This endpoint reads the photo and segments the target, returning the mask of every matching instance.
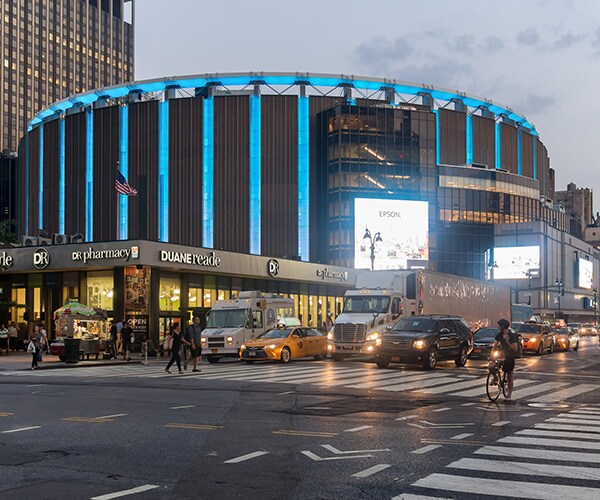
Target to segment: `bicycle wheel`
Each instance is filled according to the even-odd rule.
[[[486,392],[489,399],[493,402],[497,400],[502,390],[499,379],[494,385],[492,382],[494,377],[494,373],[488,373],[486,384]]]
[[[508,389],[507,375],[503,370],[501,375],[502,379],[502,384],[501,384],[503,396],[506,398]]]

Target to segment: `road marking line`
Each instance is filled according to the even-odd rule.
[[[449,394],[453,396],[470,397],[484,396],[486,394],[485,381],[483,378],[481,381],[481,386],[476,388],[452,393]],[[537,382],[533,380],[526,380],[522,379],[524,380],[519,380],[519,385],[523,385],[535,383]]]
[[[346,386],[350,388],[374,388],[382,390],[386,387],[393,386],[397,386],[399,382],[412,382],[421,380],[438,378],[449,379],[448,375],[444,373],[411,375],[410,373],[400,372],[395,379],[388,380],[381,383],[378,381],[367,381],[360,384]]]
[[[196,406],[194,405],[183,405],[185,406],[180,406],[170,407],[169,409],[173,410],[182,409],[194,408]]]
[[[447,407],[442,408],[433,410],[433,412],[442,412],[450,410],[452,408]]]
[[[586,434],[577,432],[559,431],[554,431],[535,429],[525,429],[515,433],[518,435],[545,436],[543,437],[562,437],[579,439],[592,440],[600,441],[600,434]]]
[[[575,416],[579,418],[594,419],[600,419],[600,414],[595,412],[583,411],[573,410],[566,414],[561,414],[558,416]]]
[[[397,421],[403,421],[419,417],[416,415],[409,415],[407,416],[396,418]]]
[[[485,444],[484,442],[474,441],[455,440],[437,439],[433,439],[425,438],[420,441],[425,444],[445,444],[465,446],[481,446]]]
[[[315,406],[311,406],[309,407],[305,407],[302,409],[309,410],[330,410],[331,408],[332,407],[328,407],[322,406],[324,407]]]
[[[594,422],[595,421],[596,422],[600,421],[600,415],[581,414],[579,413],[570,412],[568,413],[562,413],[557,415],[556,417],[559,418],[573,418],[587,420]]]
[[[286,395],[293,394],[296,392],[294,391],[285,391],[287,392],[278,393],[278,395]]]
[[[26,387],[39,387],[49,385],[47,384],[33,384],[29,385],[26,385]]]
[[[384,384],[390,381],[386,379],[395,379],[396,382],[400,377],[398,373],[390,372],[384,372],[380,371],[376,373],[370,373],[370,370],[361,377],[356,377],[348,379],[332,381],[324,381],[315,385],[330,386],[342,385],[357,384],[362,383],[371,382],[375,384],[381,382]]]
[[[252,459],[261,456],[268,454],[270,452],[262,451],[258,451],[251,453],[231,459],[227,460],[224,462],[225,464],[238,463]]]
[[[517,399],[532,395],[541,393],[557,389],[558,387],[562,387],[570,384],[566,382],[548,382],[540,384],[539,383],[529,386],[525,388],[515,389],[512,394],[512,398]],[[557,391],[552,394],[555,394],[561,391]],[[536,401],[540,398],[532,400]]]
[[[15,413],[5,412],[0,412],[0,417],[2,417],[13,416],[14,414]]]
[[[545,422],[550,422],[568,424],[579,424],[597,427],[600,427],[600,421],[593,421],[585,419],[571,418],[548,418]]]
[[[113,422],[113,420],[111,419],[102,419],[94,417],[89,418],[83,417],[65,417],[67,418],[62,418],[63,421],[75,422],[88,423],[98,423]]]
[[[422,419],[421,423],[427,424],[433,427],[445,428],[446,427],[453,428],[459,426],[472,426],[476,424],[472,423],[433,423]]]
[[[8,433],[13,433],[30,430],[37,429],[41,428],[41,426],[30,426],[32,427],[28,427],[15,429],[3,431],[1,433],[5,434]]]
[[[196,424],[174,423],[169,423],[164,425],[164,427],[173,428],[191,429],[198,430],[217,430],[222,429],[222,426],[218,426],[205,424]]]
[[[477,404],[479,403],[472,402],[468,402],[470,403],[464,403],[460,405],[462,406],[472,406]]]
[[[128,414],[113,414],[115,415],[110,415],[98,417],[96,418],[103,419],[107,419],[119,417],[125,416]]]
[[[528,417],[534,416],[537,414],[533,412],[529,412],[531,413],[525,413],[520,415],[520,417],[525,417],[523,418]]]
[[[463,458],[450,464],[446,467],[472,471],[480,471],[498,473],[503,473],[517,475],[541,475],[547,477],[560,477],[577,480],[600,480],[600,469],[589,467],[583,467],[562,465],[558,467],[554,464],[527,463],[495,460],[472,458]]]
[[[344,456],[326,457],[328,458],[320,457],[313,452],[307,451],[301,451],[301,453],[315,461],[324,461],[341,460],[345,459],[368,458],[372,458],[372,455],[364,455]]]
[[[299,436],[318,437],[333,437],[339,435],[336,433],[319,432],[307,431],[283,430],[279,430],[275,431],[272,431],[272,434],[285,435]]]
[[[482,384],[481,379],[476,379],[474,380],[470,380],[462,381],[427,389],[423,389],[423,392],[430,394],[438,394],[452,391],[456,390],[465,389],[475,386],[479,386]]]
[[[367,477],[391,467],[391,465],[387,464],[378,464],[362,471],[356,473],[352,475],[352,477],[361,478]]]
[[[414,450],[410,453],[414,454],[423,454],[441,447],[441,445],[435,445],[431,444],[433,445],[428,445],[424,447]]]
[[[159,486],[147,484],[145,485],[129,489],[94,497],[90,500],[110,500],[112,499],[130,495],[139,493],[159,488]]]
[[[542,446],[555,447],[572,448],[586,450],[600,450],[600,443],[596,442],[571,440],[539,438],[519,436],[508,436],[498,440],[497,443],[510,444],[525,444],[535,446]]]
[[[333,379],[339,380],[345,376],[351,376],[353,377],[359,374],[363,374],[363,380],[366,375],[366,370],[363,368],[357,369],[345,368],[343,369],[338,369],[331,373],[325,372],[321,373],[313,372],[308,372],[305,374],[296,374],[292,375],[280,374],[275,374],[270,376],[258,378],[247,378],[255,382],[280,383],[310,383],[323,380],[325,378],[330,377]]]
[[[321,445],[322,447],[335,454],[345,454],[366,453],[383,452],[392,451],[389,449],[384,449],[364,450],[360,450],[342,451],[330,445]]]
[[[505,492],[510,492],[510,496],[546,500],[561,500],[565,498],[576,498],[580,500],[594,500],[598,498],[599,489],[592,488],[554,484],[526,482],[470,477],[466,480],[464,476],[457,476],[436,473],[414,482],[412,486],[465,493],[496,496]]]
[[[500,421],[493,424],[491,425],[493,426],[500,427],[508,424],[512,422],[510,421]]]
[[[600,388],[600,385],[586,384],[580,384],[573,387],[558,391],[533,399],[531,401],[538,402],[556,402],[560,401]]]
[[[551,430],[571,431],[590,432],[600,433],[600,428],[591,426],[579,425],[567,425],[563,424],[543,423],[538,423],[534,424],[535,428]]]
[[[452,437],[449,439],[456,440],[461,440],[474,435],[473,433],[463,433]]]
[[[344,430],[344,432],[356,432],[372,428],[372,426],[366,425],[362,426]]]
[[[506,447],[500,446],[485,446],[480,449],[474,451],[474,454],[480,454],[507,457],[518,457],[536,459],[541,459],[547,461],[562,461],[600,463],[600,454],[596,453],[583,453],[568,451],[562,451],[543,449]]]
[[[453,499],[439,497],[435,497],[420,495],[403,493],[398,496],[392,498],[392,500],[451,500]]]
[[[409,383],[404,382],[395,385],[383,387],[376,387],[376,389],[393,392],[408,391],[408,390],[419,389],[432,386],[439,385],[447,384],[448,382],[454,380],[449,376],[445,376],[439,378],[427,379]]]

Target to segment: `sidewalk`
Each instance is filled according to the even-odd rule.
[[[67,363],[60,361],[58,357],[53,355],[43,355],[43,362],[39,364],[38,370],[42,370],[64,368],[81,368],[93,366],[105,366],[133,364],[139,364],[144,360],[139,357],[139,353],[134,353],[134,357],[128,362],[121,359],[116,360],[112,359],[105,360],[101,359],[95,360],[86,360],[76,363]],[[4,350],[0,355],[0,371],[28,370],[31,368],[31,361],[32,355],[22,351],[16,352],[12,352],[7,356]]]

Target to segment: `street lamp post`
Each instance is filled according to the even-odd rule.
[[[374,270],[375,250],[375,243],[381,242],[383,241],[380,232],[376,232],[374,236],[372,236],[370,231],[367,227],[365,234],[363,237],[364,240],[369,240],[370,246],[370,250],[371,270]]]
[[[595,287],[593,290],[593,298],[594,318],[594,323],[596,326],[597,322],[597,290]]]
[[[558,307],[556,315],[556,319],[560,319],[559,318],[561,307],[561,296],[563,289],[563,285],[562,278],[556,278],[555,281],[555,286],[557,289],[557,301]]]

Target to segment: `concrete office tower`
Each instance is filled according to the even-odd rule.
[[[16,151],[18,142],[27,129],[28,122],[38,111],[59,100],[88,90],[133,80],[134,70],[134,0],[0,0],[0,30],[1,50],[0,77],[0,150]]]
[[[579,221],[581,226],[581,231],[594,222],[593,203],[593,191],[589,188],[578,188],[574,182],[568,184],[566,191],[555,191],[556,203],[560,204],[571,217]]]

